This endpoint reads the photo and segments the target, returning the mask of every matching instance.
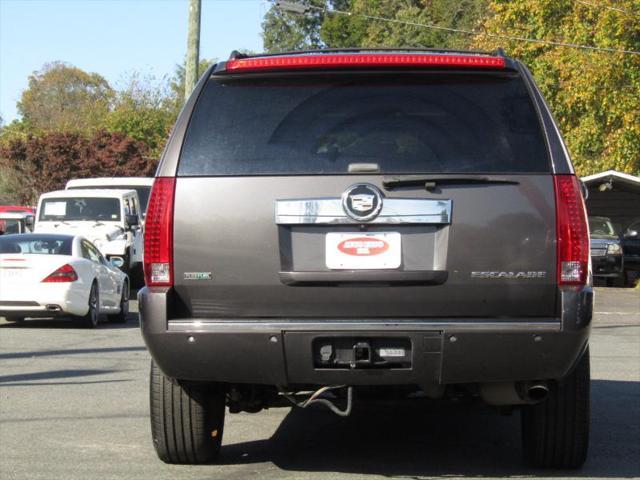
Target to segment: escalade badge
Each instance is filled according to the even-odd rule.
[[[373,219],[381,212],[383,201],[383,195],[377,187],[369,184],[356,184],[349,187],[342,195],[342,207],[346,214],[351,218],[358,221],[368,221]]]

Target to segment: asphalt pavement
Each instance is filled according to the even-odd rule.
[[[106,324],[95,330],[76,329],[65,320],[33,320],[17,325],[0,320],[0,479],[21,479],[172,479],[319,479],[471,477],[494,478],[640,478],[640,290],[598,288],[591,346],[592,362],[592,438],[589,460],[581,471],[533,471],[521,463],[519,415],[505,416],[478,403],[436,404],[380,408],[354,406],[354,414],[346,420],[321,410],[274,409],[255,414],[227,415],[220,464],[194,467],[166,465],[157,459],[151,443],[148,413],[148,372],[150,359],[139,333],[135,301],[127,323],[119,326]]]

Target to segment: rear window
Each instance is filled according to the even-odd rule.
[[[183,147],[177,174],[187,176],[270,175],[301,174],[346,174],[351,163],[378,163],[381,173],[538,173],[550,171],[548,156],[537,116],[522,79],[518,76],[464,74],[390,75],[343,75],[236,78],[213,77],[208,81],[193,113]]]
[[[69,256],[72,252],[72,237],[58,237],[38,235],[13,235],[9,236],[0,236],[0,254],[40,254],[63,255]]]

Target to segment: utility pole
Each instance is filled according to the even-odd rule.
[[[201,12],[201,0],[189,0],[188,38],[185,78],[185,102],[193,90],[198,79],[199,56],[200,36]]]

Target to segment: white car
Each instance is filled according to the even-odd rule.
[[[149,197],[154,180],[154,178],[146,177],[98,177],[94,178],[74,179],[67,181],[65,189],[110,189],[133,190],[137,192],[140,203],[140,209],[144,218]]]
[[[51,191],[40,196],[34,233],[60,233],[83,236],[93,243],[108,260],[122,260],[122,270],[134,278],[141,278],[143,253],[143,235],[140,219],[141,212],[137,193],[132,190],[87,189]]]
[[[0,316],[4,316],[8,321],[20,321],[27,317],[36,318],[70,315],[84,327],[94,328],[98,325],[101,315],[107,315],[108,320],[115,323],[125,323],[129,306],[129,279],[118,267],[107,261],[93,244],[81,236],[54,234],[36,234],[0,235]]]

